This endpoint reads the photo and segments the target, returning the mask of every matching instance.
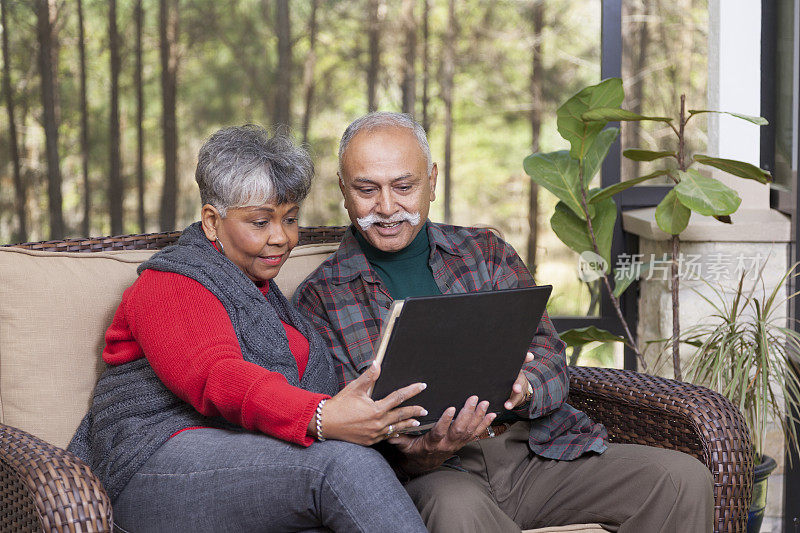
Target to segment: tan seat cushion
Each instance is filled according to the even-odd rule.
[[[97,376],[102,369],[101,355],[104,334],[119,303],[123,290],[135,280],[137,266],[152,255],[153,251],[129,251],[94,253],[41,252],[10,248],[0,248],[0,399],[2,422],[30,432],[58,446],[65,448],[87,408]]]
[[[525,530],[521,533],[603,533],[607,531],[598,524],[574,524],[572,525],[547,527],[538,529],[529,530]]]
[[[0,247],[0,421],[29,432],[60,447],[66,446],[87,409],[95,382],[103,367],[101,357],[105,331],[110,324],[123,292],[136,278],[136,267],[152,255],[153,251],[126,251],[87,253],[46,252]],[[291,296],[299,283],[337,248],[337,244],[316,244],[296,247],[276,280],[283,293]]]
[[[278,275],[274,280],[285,296],[290,299],[301,282],[338,248],[338,243],[329,243],[327,244],[311,244],[299,246],[293,249],[287,262],[281,269]]]

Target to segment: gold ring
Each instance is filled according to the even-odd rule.
[[[527,385],[525,393],[523,400],[523,402],[527,402],[532,398],[533,394],[533,389],[530,383],[531,382],[527,382]]]

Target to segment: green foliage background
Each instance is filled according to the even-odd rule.
[[[533,40],[532,6],[542,0],[460,0],[455,3],[457,16],[453,154],[453,223],[466,225],[478,222],[497,225],[524,258],[527,249],[529,179],[523,171],[522,160],[531,153],[530,86]],[[277,59],[277,38],[274,31],[274,0],[180,0],[178,92],[179,229],[197,218],[200,200],[192,177],[198,149],[206,136],[224,125],[253,122],[267,125]],[[317,167],[317,180],[302,213],[303,225],[347,223],[335,178],[338,137],[349,122],[367,111],[366,70],[369,62],[366,26],[367,0],[321,0],[318,13],[317,60],[309,142]],[[694,109],[705,105],[707,0],[624,0],[623,73],[627,88],[641,83],[641,92],[626,91],[653,115],[672,108],[683,91]],[[163,176],[158,1],[143,0],[145,17],[143,43],[145,116],[146,228],[137,227],[135,182],[136,152],[133,0],[118,0],[117,8],[121,47],[120,110],[122,135],[121,152],[125,187],[123,220],[125,233],[158,231],[158,212]],[[555,109],[573,92],[600,79],[600,0],[546,0],[541,49],[543,90],[540,152],[566,148],[555,127]],[[48,239],[46,177],[37,56],[36,17],[33,0],[8,0],[11,80],[27,194],[28,240]],[[106,235],[110,230],[106,193],[109,162],[109,98],[108,3],[103,0],[84,0],[87,60],[92,198],[91,235]],[[75,0],[57,0],[59,45],[60,151],[67,236],[79,237],[82,210],[77,10]],[[539,195],[537,279],[555,285],[551,314],[587,314],[589,291],[575,277],[576,256],[559,242],[547,224],[557,201],[544,190]],[[442,221],[444,109],[440,96],[441,56],[447,24],[447,0],[430,0],[430,139],[434,159],[440,163],[439,200],[432,205],[431,218]],[[378,109],[401,110],[402,35],[400,24],[401,2],[384,0],[381,9],[381,62],[378,91]],[[309,49],[308,24],[311,0],[290,1],[293,64],[292,125],[298,139],[303,112],[302,68]],[[10,243],[16,226],[6,109],[0,115],[0,243]],[[422,0],[414,8],[419,25],[416,70],[416,116],[421,119],[422,79]],[[641,145],[657,150],[663,133],[653,124],[641,132]],[[647,24],[649,41],[644,59],[632,56]],[[625,167],[623,178],[634,171]]]

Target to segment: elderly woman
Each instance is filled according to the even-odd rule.
[[[128,288],[108,330],[103,357],[108,366],[96,386],[91,407],[68,448],[90,464],[113,500],[116,525],[127,531],[281,531],[326,528],[338,531],[426,531],[415,507],[383,458],[369,446],[398,430],[417,425],[413,417],[425,413],[421,407],[396,407],[404,400],[425,388],[416,383],[374,403],[367,394],[380,369],[376,366],[339,393],[326,343],[283,296],[273,281],[299,238],[298,213],[311,184],[314,168],[307,154],[284,136],[271,137],[259,126],[225,128],[211,136],[200,150],[196,175],[202,199],[201,221],[186,228],[176,245],[160,251],[139,267],[140,277]]]

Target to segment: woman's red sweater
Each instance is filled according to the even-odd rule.
[[[251,431],[257,431],[308,447],[313,441],[306,432],[319,401],[330,396],[307,391],[289,384],[283,375],[244,360],[230,319],[221,302],[205,287],[191,278],[175,273],[146,270],[125,293],[105,336],[104,361],[110,365],[118,365],[145,357],[164,384],[175,394],[206,416],[220,416]],[[309,356],[309,341],[291,325],[283,323],[291,351],[297,361],[299,377],[303,375]],[[265,284],[260,289],[265,296],[270,285]]]

